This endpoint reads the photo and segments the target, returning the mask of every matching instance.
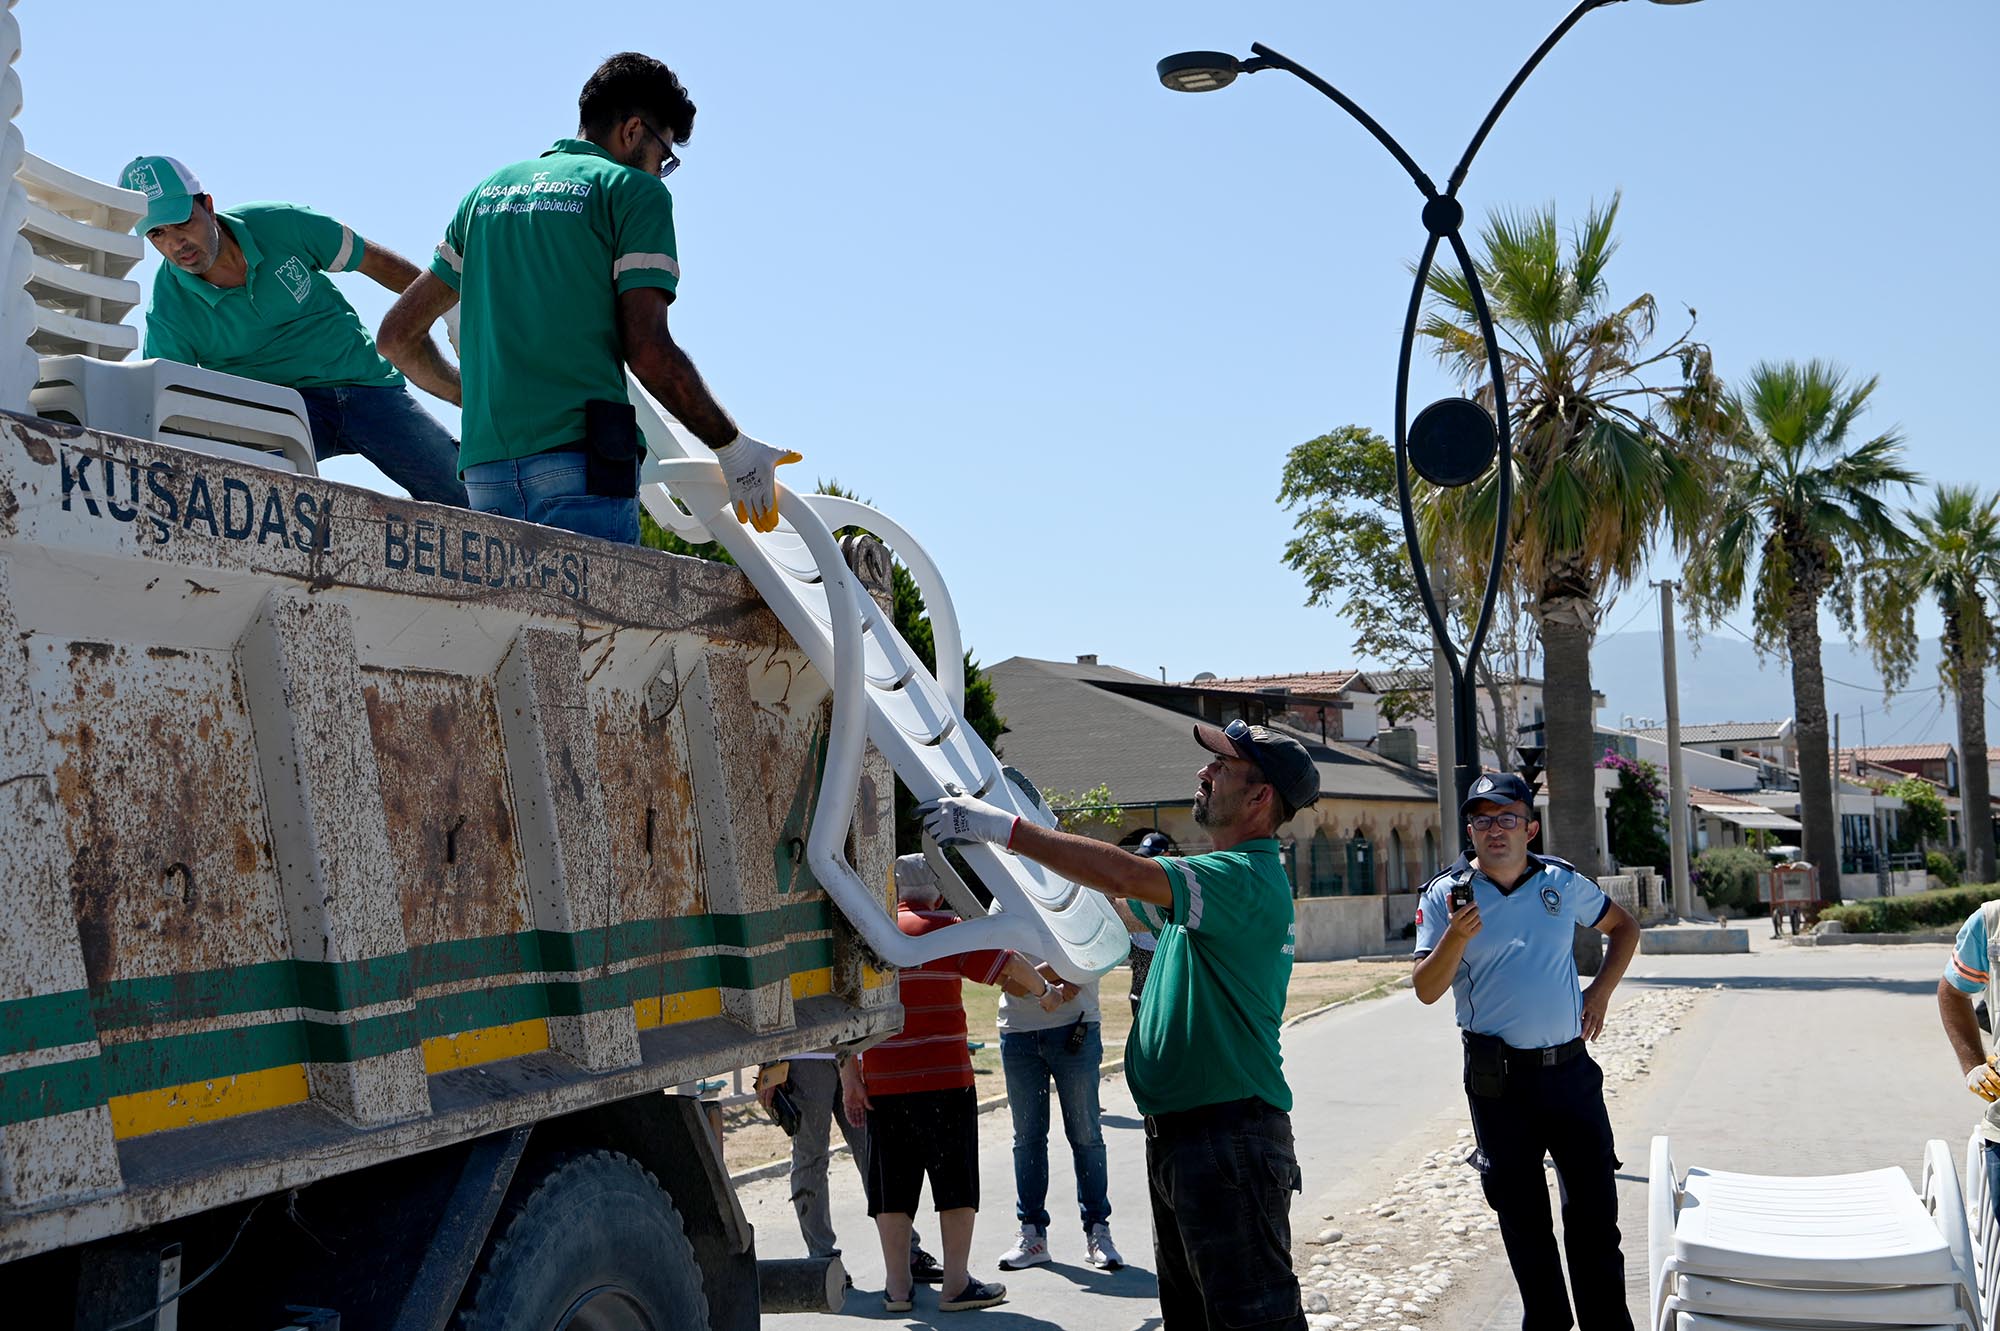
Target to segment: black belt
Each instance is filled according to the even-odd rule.
[[[1520,1049],[1506,1044],[1495,1037],[1464,1031],[1462,1036],[1467,1049],[1498,1050],[1503,1071],[1510,1074],[1559,1066],[1585,1054],[1585,1040],[1580,1036],[1560,1045],[1529,1049]]]
[[[1254,1097],[1199,1106],[1185,1110],[1143,1116],[1145,1137],[1152,1138],[1191,1128],[1267,1112],[1278,1112],[1259,1097]]]

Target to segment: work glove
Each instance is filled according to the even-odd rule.
[[[941,846],[987,843],[1007,847],[1011,840],[1016,820],[1015,815],[970,796],[957,795],[921,805],[918,812],[923,821],[923,830]]]
[[[794,451],[782,451],[739,432],[731,442],[715,450],[715,455],[724,472],[737,519],[762,533],[774,530],[778,522],[775,467],[802,460],[802,455]]]
[[[1990,1055],[1984,1063],[1975,1066],[1965,1077],[1968,1090],[1988,1102],[2000,1101],[2000,1073],[1995,1070],[1995,1055]]]
[[[460,344],[460,314],[462,302],[451,305],[440,318],[444,325],[448,341],[454,353],[462,359],[462,352]]]

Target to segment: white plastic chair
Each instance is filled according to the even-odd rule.
[[[1956,1313],[1924,1323],[1979,1328],[1985,1325],[1962,1196],[1948,1150],[1941,1141],[1927,1144],[1921,1196],[1900,1169],[1804,1178],[1751,1175],[1692,1168],[1682,1181],[1674,1170],[1668,1138],[1655,1137],[1651,1151],[1648,1210],[1649,1303],[1652,1326],[1728,1325],[1739,1314],[1821,1325],[1892,1325],[1882,1312],[1892,1305],[1914,1316],[1947,1300]],[[1691,1323],[1689,1317],[1725,1319]]]
[[[124,277],[144,254],[144,242],[130,230],[143,214],[144,198],[139,193],[89,179],[24,151],[15,179],[26,195],[20,231],[31,243],[35,262],[24,280],[35,301],[35,327],[28,341],[36,351],[46,355],[84,354],[117,361],[138,348],[137,332],[123,322],[140,297],[138,285]]]
[[[309,421],[303,398],[296,390],[165,360],[118,363],[81,355],[42,358],[40,381],[30,395],[30,410],[45,417],[308,475],[318,474]]]

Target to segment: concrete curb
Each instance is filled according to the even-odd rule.
[[[1287,1028],[1343,1007],[1383,996],[1398,989],[1409,987],[1413,982],[1413,975],[1406,975],[1383,983],[1363,992],[1332,1002],[1285,1020],[1280,1028]],[[789,1173],[790,1160],[782,1159],[730,1174],[730,1182],[736,1187]],[[978,1103],[975,1111],[980,1114],[991,1112],[1007,1104],[1007,1098],[1004,1094],[991,1097]],[[1126,1060],[1122,1055],[1104,1064],[1100,1071],[1100,1080],[1121,1074]],[[851,1153],[845,1141],[837,1141],[828,1152],[830,1160]]]
[[[1897,933],[1832,933],[1791,936],[1787,941],[1793,946],[1878,945],[1933,944],[1954,942],[1957,936],[1955,929],[1932,929]]]

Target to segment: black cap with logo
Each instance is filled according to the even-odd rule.
[[[1468,815],[1476,805],[1486,803],[1501,805],[1519,801],[1532,813],[1534,806],[1534,794],[1532,788],[1520,776],[1510,773],[1489,773],[1479,777],[1473,784],[1467,797],[1461,806],[1461,816]]]
[[[1256,766],[1287,806],[1288,814],[1315,803],[1321,794],[1317,765],[1300,742],[1269,728],[1236,720],[1221,728],[1203,722],[1194,726],[1195,737],[1205,749],[1223,756],[1244,759]]]

